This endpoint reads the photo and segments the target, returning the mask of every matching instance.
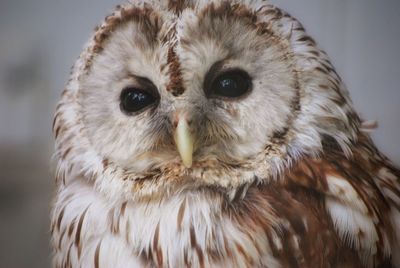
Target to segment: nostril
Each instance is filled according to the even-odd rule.
[[[172,123],[174,128],[177,128],[179,120],[179,118],[178,114],[175,114],[173,118]]]
[[[178,111],[174,113],[172,120],[172,124],[174,128],[177,128],[179,121],[182,120],[186,121],[186,123],[189,127],[192,123],[192,120],[188,114],[187,112],[180,112]]]

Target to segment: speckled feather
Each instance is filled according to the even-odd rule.
[[[400,171],[375,148],[352,105],[344,85],[325,54],[307,34],[299,22],[280,9],[261,1],[136,1],[120,6],[98,27],[74,66],[70,78],[56,111],[53,127],[56,140],[56,158],[58,162],[56,178],[57,191],[53,206],[51,228],[55,267],[400,267],[400,197]],[[237,66],[248,71],[254,80],[253,91],[246,99],[236,103],[205,100],[202,87],[205,75],[216,63],[226,68]],[[136,83],[132,76],[144,76],[153,81],[160,93],[161,101],[157,109],[137,116],[134,120],[123,115],[119,109],[117,98],[119,90],[130,83]],[[198,140],[192,168],[188,169],[182,165],[171,138],[173,115],[176,110],[190,110]]]

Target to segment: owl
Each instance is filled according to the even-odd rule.
[[[56,194],[52,205],[51,228],[54,267],[387,267],[400,267],[400,171],[376,149],[368,134],[373,127],[371,123],[362,121],[354,109],[345,86],[326,55],[307,34],[300,23],[282,10],[263,1],[253,0],[237,1],[145,0],[130,2],[120,6],[99,26],[76,62],[56,110],[53,127],[55,137],[56,179]]]

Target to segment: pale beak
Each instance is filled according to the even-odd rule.
[[[193,137],[190,131],[189,125],[186,118],[184,116],[179,118],[176,127],[174,135],[175,142],[179,153],[181,157],[183,164],[185,167],[189,168],[192,166],[193,148],[193,144],[194,142]]]

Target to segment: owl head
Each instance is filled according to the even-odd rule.
[[[204,188],[211,188],[234,196],[238,190],[251,184],[279,178],[280,173],[303,156],[323,153],[325,146],[336,146],[349,154],[360,124],[357,116],[352,109],[347,91],[325,54],[306,33],[301,24],[281,10],[262,1],[174,1],[170,0],[156,1],[134,1],[116,8],[114,13],[108,16],[89,41],[73,68],[71,76],[57,109],[54,122],[54,131],[56,138],[56,155],[59,161],[58,176],[63,184],[74,179],[85,179],[111,198],[145,198],[157,196],[167,196],[176,192]]]

